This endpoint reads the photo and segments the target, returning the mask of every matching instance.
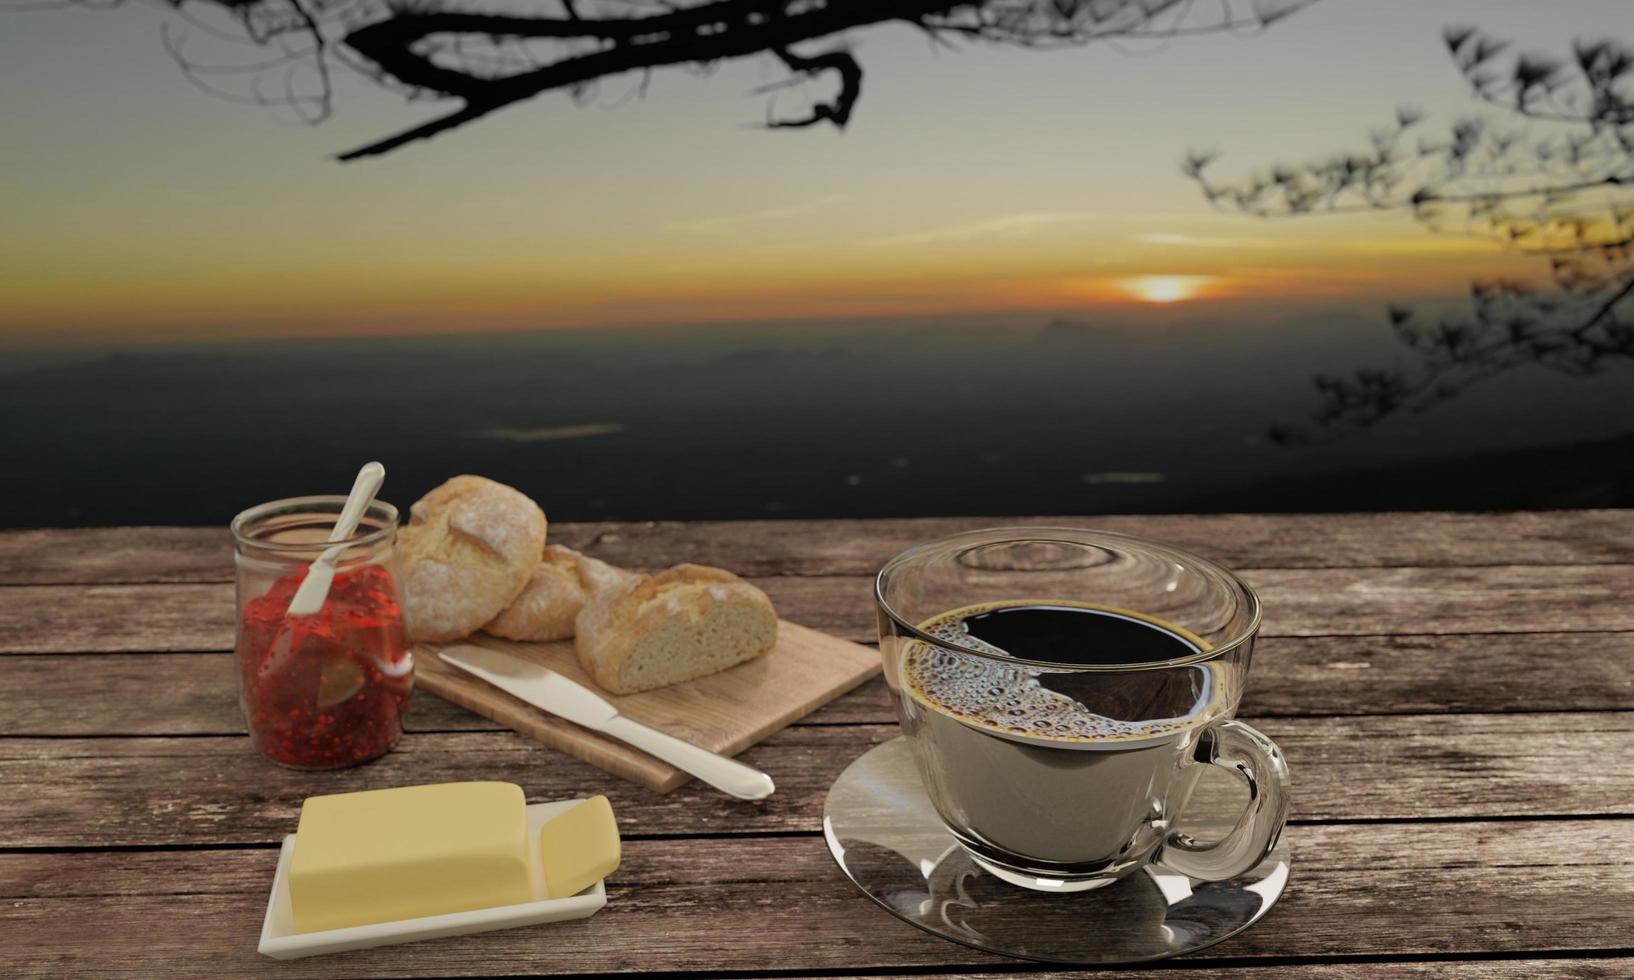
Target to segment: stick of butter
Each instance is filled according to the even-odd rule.
[[[310,797],[303,804],[287,879],[296,934],[534,901],[528,849],[526,803],[520,786],[501,782],[460,782]]]
[[[549,897],[564,898],[577,894],[613,872],[620,863],[622,844],[610,804],[605,796],[597,795],[546,822],[540,829],[540,859]]]

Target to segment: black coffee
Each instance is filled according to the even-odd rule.
[[[922,630],[956,648],[963,647],[999,656],[981,657],[929,645],[913,650],[901,666],[906,687],[927,705],[981,727],[1008,733],[1072,741],[1150,737],[1188,727],[1199,710],[1206,710],[1211,696],[1208,668],[1199,667],[1120,671],[1110,676],[1100,671],[1073,671],[1073,667],[1120,667],[1171,661],[1204,651],[1207,646],[1177,626],[1116,609],[1066,603],[989,603],[950,611],[919,624]],[[1009,658],[1060,665],[1055,669],[1011,663]]]
[[[974,611],[962,619],[963,633],[1014,658],[1074,666],[1131,665],[1166,661],[1200,652],[1197,644],[1165,625],[1107,609],[1055,604],[1029,604],[991,607]]]

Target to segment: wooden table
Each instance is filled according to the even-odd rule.
[[[229,668],[233,621],[228,539],[221,529],[125,528],[0,533],[0,973],[14,975],[358,976],[663,971],[762,976],[1044,971],[925,936],[873,906],[833,866],[818,829],[824,792],[843,766],[896,731],[884,689],[876,680],[748,752],[746,760],[776,775],[778,793],[750,806],[693,786],[659,797],[529,742],[430,695],[416,698],[399,749],[373,765],[337,773],[297,774],[260,761],[244,738]],[[1634,511],[1496,515],[1236,516],[1063,519],[1151,536],[1213,556],[1244,573],[1266,599],[1265,629],[1242,713],[1283,745],[1294,773],[1293,878],[1284,900],[1248,933],[1163,969],[1175,977],[1631,977],[1634,965]],[[514,780],[536,800],[603,792],[613,799],[626,835],[625,864],[610,882],[608,907],[591,920],[279,964],[254,952],[277,847],[308,794],[455,779]],[[869,574],[905,544],[989,521],[937,520],[553,525],[554,539],[639,568],[693,559],[738,569],[767,589],[786,617],[860,641],[873,640]]]

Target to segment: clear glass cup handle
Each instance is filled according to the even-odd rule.
[[[1218,765],[1239,774],[1247,783],[1251,799],[1234,827],[1221,841],[1203,844],[1178,831],[1172,831],[1154,860],[1165,869],[1206,881],[1224,881],[1246,873],[1259,864],[1275,846],[1285,824],[1289,803],[1289,771],[1280,749],[1274,742],[1250,726],[1235,720],[1222,720],[1202,731],[1191,762]]]

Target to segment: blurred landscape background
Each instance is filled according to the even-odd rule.
[[[784,84],[791,62],[772,54],[612,75],[573,93],[547,92],[429,139],[344,164],[333,157],[447,111],[337,69],[322,120],[303,115],[304,75],[259,88],[261,45],[232,48],[233,15],[206,4],[0,10],[0,172],[0,502],[0,525],[217,524],[264,498],[345,490],[360,461],[387,463],[387,498],[403,506],[451,474],[476,471],[525,489],[557,520],[1634,506],[1634,88],[1634,32],[1620,3],[1320,2],[1235,7],[1243,26],[1186,33],[1191,4],[1165,11],[1156,37],[1106,37],[1049,50],[895,23],[860,25],[802,49],[854,54],[864,83],[844,125],[774,126],[842,102],[822,73]]]

